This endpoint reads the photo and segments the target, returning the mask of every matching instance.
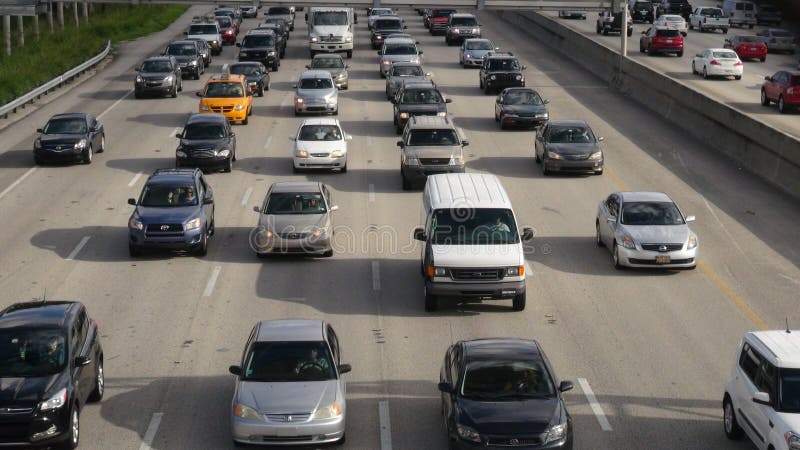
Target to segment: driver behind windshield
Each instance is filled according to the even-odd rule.
[[[299,361],[298,362],[294,370],[295,373],[300,374],[310,370],[317,370],[323,373],[328,373],[330,369],[330,364],[324,354],[321,356],[319,351],[315,346],[309,350],[307,358]]]

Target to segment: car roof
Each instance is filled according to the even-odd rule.
[[[533,340],[506,338],[491,338],[489,339],[479,339],[467,341],[462,341],[466,361],[477,360],[505,359],[524,360],[542,360],[542,352],[537,341]]]
[[[455,126],[450,118],[451,117],[429,116],[414,115],[409,122],[409,129],[442,129],[446,128],[455,130]]]
[[[754,347],[776,367],[789,368],[800,368],[800,330],[792,330],[788,333],[787,330],[768,330],[764,331],[756,331],[745,333],[744,339]]]
[[[334,53],[320,53],[315,55],[312,59],[321,59],[328,58],[343,59],[341,55]]]
[[[52,116],[51,119],[71,118],[75,118],[86,119],[86,118],[88,114],[84,113],[65,113],[61,114],[57,114]]]
[[[157,60],[171,61],[171,60],[174,56],[169,55],[171,56],[157,55],[159,56],[151,56],[146,58],[145,61],[159,61]]]
[[[188,119],[186,124],[207,123],[223,123],[227,121],[227,118],[223,114],[219,113],[205,113],[201,114],[192,114]]]
[[[304,70],[300,76],[300,79],[307,78],[331,78],[330,72],[323,70]]]
[[[273,183],[270,189],[270,192],[305,192],[309,193],[316,192],[321,192],[321,183],[305,181],[303,182],[277,182]]]
[[[404,81],[403,86],[403,90],[424,89],[434,89],[438,90],[431,80],[424,82],[413,80],[415,81],[407,82]]]
[[[68,318],[78,310],[79,302],[69,301],[37,301],[35,302],[25,302],[13,304],[0,312],[0,329],[5,329],[34,326],[39,327],[63,327]]]
[[[432,209],[450,208],[468,205],[474,208],[503,208],[512,209],[511,201],[496,175],[483,173],[448,173],[431,175],[428,177],[424,191],[430,203]]]
[[[158,169],[148,178],[147,183],[161,184],[184,183],[188,181],[194,181],[194,178],[196,169],[185,168],[187,169],[166,168],[164,169]]]
[[[453,13],[452,15],[451,13],[451,18],[458,17],[475,17],[474,14],[466,13]]]
[[[384,42],[384,44],[410,44],[414,45],[416,41],[412,38],[404,37],[390,37],[392,38],[387,38]]]
[[[673,202],[671,198],[667,194],[658,192],[635,191],[637,192],[618,192],[623,202],[635,202],[639,201],[646,202],[650,201],[655,202]]]
[[[168,45],[179,44],[184,45],[188,44],[195,45],[195,40],[182,39],[182,40],[171,41]]]
[[[301,127],[307,125],[339,125],[338,119],[328,118],[309,118],[311,119],[306,119],[301,123]]]

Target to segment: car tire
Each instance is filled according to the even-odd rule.
[[[728,439],[735,440],[740,440],[743,436],[743,430],[737,422],[735,410],[727,394],[723,403],[723,425],[725,434]]]
[[[353,55],[353,51],[351,50],[349,51],[347,51],[346,55],[348,59],[351,59]]]
[[[142,255],[142,251],[140,248],[135,245],[131,243],[129,243],[129,253],[130,257],[138,257]]]
[[[135,89],[134,95],[135,99],[141,99],[142,97],[142,93],[140,91],[136,90]]]
[[[522,294],[518,294],[513,298],[512,309],[515,311],[521,311],[525,309],[526,303],[526,294],[524,293],[520,293]]]
[[[614,269],[619,270],[625,269],[624,268],[624,266],[620,263],[618,251],[618,246],[615,240],[612,245],[613,245],[612,254],[612,261]]]
[[[274,72],[280,71],[279,70],[280,64],[276,62],[271,66],[271,70]]]
[[[412,187],[411,183],[407,178],[401,171],[402,187],[403,191],[408,191],[412,189]]]
[[[546,176],[550,175],[551,173],[547,166],[546,159],[545,161],[543,157],[542,159],[541,166],[542,174]]]
[[[347,164],[345,161],[345,165],[340,168],[340,173],[347,173]]]
[[[707,68],[704,66],[703,68],[702,75],[704,79],[708,79],[709,77],[708,73],[707,72]]]
[[[101,354],[98,361],[95,377],[95,386],[93,390],[90,394],[88,398],[88,402],[98,402],[102,400],[104,393],[104,381],[103,358]]]
[[[263,85],[259,88],[258,93],[259,98],[264,96],[264,87]]]
[[[682,57],[683,55],[683,51],[681,51],[677,53],[677,57]]]
[[[332,257],[334,252],[332,251],[334,250],[330,249],[326,251],[322,254],[322,256],[327,258]]]
[[[177,98],[177,82],[173,87],[172,91],[170,93],[170,97],[175,98]]]
[[[246,114],[245,118],[241,121],[241,124],[244,125],[248,125],[249,121],[249,114]]]
[[[487,85],[484,89],[484,94],[486,95],[490,95],[491,93],[491,88],[488,86]]]
[[[42,158],[35,156],[34,157],[34,163],[37,165],[42,165],[44,164],[44,160]]]
[[[767,97],[764,89],[762,89],[761,92],[761,105],[764,106],[769,106],[771,102],[770,101]]]
[[[645,50],[644,46],[640,43],[639,49],[640,53],[645,53]]]
[[[737,80],[741,80],[742,78],[742,76],[740,75],[734,76],[734,79]]]
[[[200,79],[200,70],[198,69],[196,69],[193,75],[193,79],[198,80]]]
[[[502,114],[501,114],[498,121],[499,122],[499,126],[501,130],[503,130],[507,128],[503,122],[503,118]]]
[[[98,153],[102,153],[105,151],[106,147],[105,135],[103,133],[101,136],[101,141],[99,149],[97,151]]]
[[[83,157],[82,159],[84,164],[91,164],[93,157],[93,150],[91,145],[90,144],[84,152]]]
[[[778,110],[781,114],[784,114],[789,112],[789,110],[788,106],[786,106],[784,99],[785,98],[781,95],[778,100],[777,102]]]
[[[426,292],[425,295],[425,311],[428,312],[433,312],[437,311],[438,307],[438,298],[435,296]]]
[[[760,57],[760,62],[763,62],[761,63],[765,62],[766,58],[767,57],[762,57],[761,59]]]
[[[479,87],[480,89],[484,89],[484,83],[482,79],[479,79]]]
[[[694,60],[693,62],[692,60],[691,69],[693,75],[697,74],[696,66]]]
[[[597,247],[604,247],[605,245],[602,240],[599,227],[599,221],[596,221],[596,227],[595,225],[596,230],[595,241]]]
[[[607,36],[609,34],[608,29],[603,29],[602,31],[602,35]]]
[[[538,164],[540,164],[542,161],[540,157],[536,152],[534,149],[535,155],[535,162]]]
[[[70,413],[70,418],[69,431],[67,434],[67,438],[58,446],[62,449],[68,449],[70,450],[78,448],[80,436],[80,414],[77,405],[73,405],[72,410]]]
[[[223,171],[227,173],[230,173],[232,170],[233,163],[233,159],[232,157],[228,159],[228,160],[223,168]]]
[[[208,245],[208,236],[207,232],[202,235],[201,240],[197,247],[195,251],[195,254],[202,257],[207,255]]]

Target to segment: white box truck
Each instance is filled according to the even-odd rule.
[[[352,57],[354,45],[354,30],[355,18],[353,8],[345,7],[310,7],[307,18],[310,55],[312,59],[315,54],[320,52],[333,53],[346,52],[348,58]]]

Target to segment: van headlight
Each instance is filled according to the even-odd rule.
[[[249,406],[239,403],[237,403],[234,409],[234,415],[240,418],[254,420],[259,420],[262,418],[257,411],[253,408]]]
[[[40,411],[46,411],[53,410],[63,407],[67,402],[67,393],[66,388],[62,388],[51,397],[45,401],[41,402],[39,407]]]
[[[75,143],[74,148],[77,150],[81,150],[85,148],[87,144],[87,140],[86,139],[82,139]]]
[[[307,158],[309,157],[309,153],[305,150],[297,150],[295,153],[295,157],[302,158]]]
[[[439,111],[441,112],[437,112],[437,116],[441,117],[445,117],[447,114],[447,112],[445,111]]]
[[[547,432],[545,440],[545,444],[561,440],[565,438],[567,434],[567,423],[563,423],[551,426]]]
[[[132,217],[129,221],[129,227],[133,229],[136,229],[140,231],[144,229],[144,227],[143,222],[135,217]]]
[[[140,76],[138,74],[135,80],[136,83],[141,83],[143,82],[143,78]]]
[[[323,407],[317,409],[312,416],[312,420],[323,419],[329,419],[341,416],[342,412],[341,406],[337,402],[333,402],[333,403],[327,406]]]
[[[524,264],[519,266],[514,266],[506,267],[506,276],[523,276],[525,272]]]
[[[236,105],[234,108],[234,110],[238,111],[242,111],[244,109],[244,105]]]
[[[185,228],[186,231],[191,230],[199,228],[202,224],[202,222],[201,218],[196,218],[186,223]]]
[[[317,43],[318,41],[318,37],[314,36],[313,35],[310,39],[310,42],[313,43]]]
[[[353,38],[352,36],[349,36],[345,37],[345,42],[347,43],[351,43],[353,42]]]

